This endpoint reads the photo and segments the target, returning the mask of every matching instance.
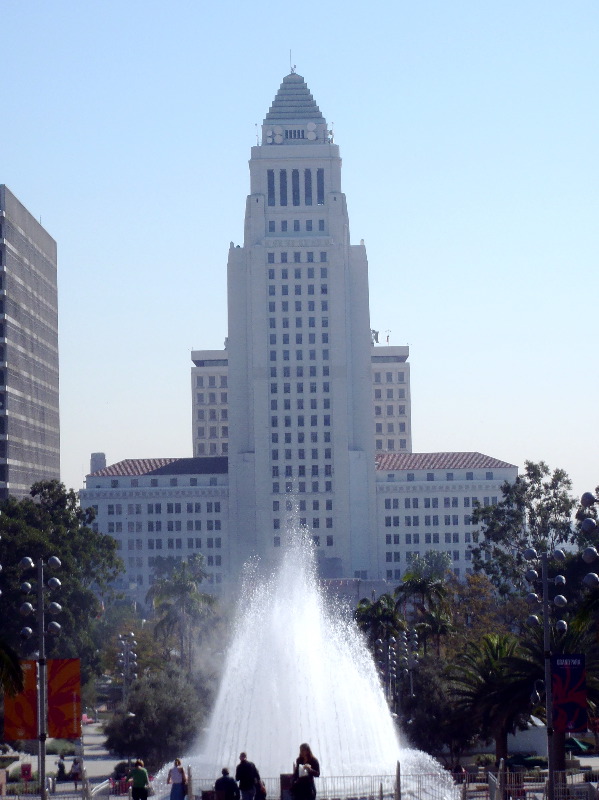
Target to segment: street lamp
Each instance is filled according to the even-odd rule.
[[[406,633],[405,631],[401,633],[398,649],[399,653],[399,664],[402,669],[403,674],[409,676],[410,696],[415,698],[413,675],[414,671],[418,666],[419,662],[418,657],[418,634],[415,628]]]
[[[126,709],[131,682],[137,678],[137,655],[132,649],[138,645],[134,638],[135,634],[131,632],[124,634],[120,634],[118,638],[121,650],[118,655],[117,665],[120,669],[120,675],[123,679],[123,704]]]
[[[384,686],[386,698],[394,713],[395,711],[396,680],[397,674],[396,668],[397,664],[395,646],[396,648],[396,640],[394,636],[390,636],[386,643],[381,639],[376,639],[376,651],[379,670]]]
[[[41,800],[47,800],[47,793],[45,767],[46,755],[47,723],[46,692],[47,670],[45,635],[57,635],[61,629],[61,625],[55,621],[51,621],[45,630],[44,587],[44,563],[43,558],[39,558],[36,563],[29,557],[23,557],[19,563],[21,570],[37,569],[36,601],[37,609],[29,602],[24,602],[19,609],[22,616],[36,615],[38,643],[37,674],[38,702],[38,774],[40,785]],[[52,569],[57,569],[61,567],[61,562],[55,555],[47,560],[47,566]],[[60,588],[61,582],[57,577],[51,577],[47,584],[49,589],[56,590]],[[58,602],[51,602],[48,607],[49,614],[57,614],[63,610]],[[28,640],[35,632],[28,626],[21,629],[21,637]],[[32,590],[31,584],[27,580],[21,584],[21,590],[28,595]]]

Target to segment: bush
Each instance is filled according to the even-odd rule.
[[[75,744],[69,740],[55,739],[48,743],[46,749],[47,756],[48,755],[76,756],[76,751]]]

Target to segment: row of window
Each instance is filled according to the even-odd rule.
[[[267,206],[275,206],[277,193],[280,206],[286,207],[289,199],[288,192],[289,186],[287,169],[267,169]],[[313,170],[308,168],[303,170],[303,179],[302,183],[303,193],[303,204],[307,206],[313,205]],[[300,169],[291,169],[291,176],[291,205],[300,207],[302,198],[300,194]],[[324,205],[324,168],[316,168],[316,205]]]
[[[286,349],[281,351],[282,360],[286,361],[291,360],[291,351]],[[319,353],[323,360],[328,361],[330,356],[328,348],[323,348]],[[304,354],[304,350],[294,350],[295,360],[299,361],[303,360]],[[317,352],[315,349],[311,349],[307,351],[308,353],[308,360],[316,360]],[[269,350],[269,361],[277,361],[277,351],[273,350]]]
[[[295,333],[295,344],[298,345],[304,344],[304,334],[300,333]],[[269,346],[276,346],[277,342],[277,334],[270,333],[269,336]],[[310,344],[316,344],[316,334],[310,332],[305,343]],[[290,345],[290,334],[281,334],[281,343],[284,345]],[[329,344],[329,333],[321,333],[321,344]]]
[[[317,518],[312,518],[311,525],[312,529],[316,529],[320,528],[320,518],[316,517]],[[278,517],[273,520],[273,529],[281,529],[281,521]],[[325,528],[333,528],[333,518],[325,518]],[[300,526],[304,527],[308,526],[307,518],[300,518],[299,521]]]
[[[310,431],[310,443],[318,443],[319,439],[317,431]],[[305,441],[305,433],[300,431],[301,432],[297,432],[297,440],[298,444],[303,444]],[[331,439],[330,431],[326,431],[322,433],[324,443],[330,443]],[[271,433],[271,442],[276,445],[279,441],[279,433]],[[291,443],[292,433],[284,433],[284,443]]]
[[[444,535],[444,543],[458,543],[462,541],[460,532],[446,532]],[[429,544],[436,544],[440,543],[440,534],[437,532],[425,534],[424,543]],[[387,545],[399,545],[402,543],[400,539],[400,534],[386,534],[385,540]],[[420,534],[414,533],[412,534],[405,534],[405,544],[420,544]],[[465,532],[463,540],[466,544],[471,543],[472,537],[471,532]]]
[[[319,367],[315,366],[311,366],[308,368],[299,365],[295,367],[295,376],[300,378],[305,376],[305,370],[307,370],[307,376],[312,377],[318,377],[318,371]],[[282,378],[291,378],[292,368],[288,366],[284,366],[282,369]],[[328,365],[322,365],[322,377],[329,377],[329,373],[330,369]],[[270,366],[270,378],[277,378],[278,375],[276,366]]]
[[[384,382],[389,383],[397,382],[400,383],[405,383],[405,372],[401,371],[397,372],[395,378],[393,372],[389,371],[384,374]],[[383,382],[383,376],[381,372],[374,372],[374,383],[379,383]]]
[[[296,491],[300,493],[306,493],[306,483],[303,481],[299,481],[295,487],[292,481],[284,483],[284,489],[281,489],[281,484],[278,482],[273,482],[272,487],[272,494],[280,494],[283,490],[287,495]],[[324,481],[324,490],[321,486],[318,481],[311,481],[311,493],[319,493],[322,491],[328,493],[332,492],[332,481]],[[274,477],[274,470],[279,468],[272,467]]]
[[[439,526],[440,515],[424,515],[424,526],[428,527],[432,526],[436,527]],[[418,527],[420,524],[420,517],[417,515],[413,516],[404,516],[404,527]],[[459,515],[456,514],[452,515],[444,515],[444,520],[443,524],[446,526],[455,526],[459,525]],[[400,516],[385,516],[385,527],[400,527]],[[471,525],[471,516],[467,514],[463,516],[463,525]]]
[[[271,450],[271,459],[275,461],[279,459],[279,455],[286,460],[290,460],[296,458],[299,460],[306,460],[306,452],[304,448],[299,448],[296,453],[289,448],[280,453],[278,449]],[[317,448],[312,448],[310,458],[316,461],[319,457],[319,452]],[[324,459],[330,459],[332,451],[331,448],[325,448],[324,453]],[[318,475],[318,467],[313,464],[312,469],[312,475]]]
[[[283,329],[290,329],[290,320],[288,317],[284,317],[280,320],[280,324]],[[299,329],[304,327],[304,317],[295,317],[295,328]],[[317,318],[309,316],[307,328],[313,328],[317,327]],[[277,319],[272,316],[269,320],[269,329],[276,329],[277,325]],[[328,328],[328,317],[324,317],[319,320],[321,328]],[[296,311],[301,311],[301,301],[296,301],[295,305],[296,307]]]
[[[289,220],[280,220],[280,231],[284,233],[291,231],[296,232],[300,232],[301,229],[300,224],[300,220],[291,220],[291,227],[289,227]],[[308,218],[305,222],[305,230],[308,232],[312,232],[314,228],[313,220]],[[268,232],[272,233],[276,232],[276,224],[274,220],[268,220]],[[325,231],[325,219],[318,219],[318,231],[321,232]]]
[[[428,472],[426,475],[426,482],[432,482],[441,478],[433,472]],[[405,479],[409,482],[415,482],[415,473],[408,472]],[[453,481],[455,476],[453,472],[446,472],[444,480],[449,481]],[[494,473],[488,470],[485,474],[485,480],[493,480]],[[466,472],[465,480],[474,480],[474,472]],[[394,473],[388,473],[387,478],[388,481],[392,481],[396,478]]]
[[[201,442],[197,445],[196,452],[198,456],[203,456],[207,453],[211,456],[220,454],[224,455],[228,455],[228,443],[223,441],[218,444],[214,442],[209,443],[208,450],[205,443]]]
[[[294,505],[293,501],[289,500],[284,502],[286,511],[294,511]],[[307,504],[305,500],[300,500],[297,505],[299,511],[306,511]],[[333,502],[330,498],[325,501],[325,507],[327,511],[332,511],[333,507]],[[316,511],[320,510],[320,500],[312,500],[312,510]],[[273,503],[273,511],[279,511],[281,507],[280,501],[276,500]]]
[[[330,383],[326,381],[319,385],[315,381],[309,383],[309,393],[316,393],[318,392],[329,393],[330,389]],[[290,394],[292,390],[292,383],[283,383],[281,387],[278,383],[270,383],[270,394],[277,394],[280,387],[283,394]],[[304,390],[304,382],[296,382],[294,391],[298,394],[303,394]]]
[[[135,478],[131,478],[130,480],[116,479],[111,479],[110,484],[111,488],[119,488],[119,486],[127,487],[129,486],[133,488],[139,487],[139,479]],[[181,480],[175,477],[169,479],[169,486],[198,486],[199,482],[198,478],[192,477]],[[159,487],[159,480],[156,478],[151,478],[149,483],[150,487]],[[217,486],[217,477],[209,477],[209,486]],[[148,484],[142,481],[142,486],[147,485]],[[93,506],[97,512],[98,506]],[[163,483],[162,486],[167,485]]]
[[[138,556],[139,557],[128,557],[128,566],[132,569],[143,569],[143,558]],[[222,566],[222,556],[218,555],[214,556],[208,555],[206,559],[206,564],[209,566]],[[148,567],[153,568],[156,566],[157,558],[152,556],[147,558]],[[138,585],[143,585],[143,576],[137,575],[137,581]],[[154,582],[151,578],[150,583]]]
[[[162,532],[163,528],[163,520],[147,521],[146,528],[147,532],[151,533],[156,532]],[[182,520],[168,520],[166,524],[165,530],[169,532],[178,532],[183,530],[182,524]],[[144,529],[143,524],[140,520],[139,522],[127,522],[127,533],[141,533]],[[187,531],[202,531],[202,521],[197,519],[185,521]],[[123,533],[123,522],[108,522],[108,534]],[[205,520],[206,530],[210,531],[215,530],[219,531],[223,528],[220,520]]]
[[[386,570],[386,580],[399,582],[402,577],[402,573],[401,569],[396,569],[392,570]],[[460,568],[454,567],[452,571],[455,575],[458,579],[460,575]],[[472,569],[468,568],[466,570],[466,574],[472,574]]]
[[[198,375],[196,378],[196,388],[204,388],[205,384],[209,388],[217,386],[217,377],[219,380],[219,386],[222,388],[227,388],[228,382],[227,375],[222,375],[218,376],[212,375],[208,376]]]
[[[208,430],[208,438],[212,439],[221,437],[225,438],[228,437],[228,426],[221,426],[219,434],[218,426],[211,426],[207,429],[203,426],[197,427],[197,438],[206,438],[206,430]]]
[[[206,409],[197,409],[197,417],[198,421],[204,421],[206,417],[210,421],[215,421],[219,419],[219,417],[221,421],[228,421],[228,411],[225,407],[225,409],[207,409],[207,417],[206,416]]]
[[[320,423],[325,427],[330,427],[331,423],[331,418],[330,414],[318,415],[314,414],[310,416],[310,427],[317,427]],[[291,416],[284,416],[282,419],[282,426],[286,427],[290,427],[294,424],[300,427],[304,427],[306,418],[302,413],[293,419]],[[279,420],[278,416],[271,416],[270,424],[272,429],[279,426]]]
[[[302,252],[306,254],[306,263],[315,263],[315,251],[293,251],[293,258],[289,259],[289,251],[278,251],[279,258],[277,263],[275,256],[275,251],[267,251],[267,263],[272,264],[279,263],[283,264],[292,263],[302,263]],[[325,264],[328,260],[327,251],[319,251],[319,256],[318,261]],[[302,279],[302,270],[299,268],[294,268],[294,275],[295,279]],[[288,280],[288,269],[282,268],[280,278],[283,280]],[[327,268],[320,268],[320,278],[328,278],[328,272]],[[268,277],[271,281],[275,279],[275,269],[268,269]],[[314,278],[314,268],[308,268],[307,273],[307,278]]]
[[[401,551],[388,551],[385,555],[386,562],[393,562],[397,563],[401,561]],[[420,551],[405,551],[405,559],[407,563],[411,563],[412,560],[420,557]],[[453,561],[459,561],[461,557],[459,550],[445,551]],[[472,557],[471,551],[467,550],[464,553],[464,560],[471,561]]]
[[[300,477],[307,477],[306,466],[304,465],[299,465],[297,468],[297,475]],[[319,465],[313,464],[309,473],[311,477],[319,477]],[[284,476],[287,477],[293,477],[294,473],[292,465],[286,465],[284,469]],[[328,477],[332,476],[333,473],[331,464],[324,465],[324,470],[323,474]],[[272,471],[273,477],[278,477],[283,474],[279,467],[272,467]],[[278,458],[278,452],[277,454],[277,460]]]
[[[331,535],[326,535],[326,546],[330,547],[334,546],[334,537]],[[317,535],[312,536],[312,540],[315,546],[320,547],[321,545],[321,536]],[[281,536],[274,536],[273,541],[274,547],[281,547]]]
[[[307,284],[305,288],[307,295],[312,296],[316,294],[315,288],[315,284]],[[303,284],[294,284],[294,296],[300,296],[303,294]],[[280,287],[280,294],[283,296],[289,296],[289,284],[282,284]],[[276,296],[276,284],[269,284],[268,289],[268,296]],[[320,284],[320,295],[328,295],[328,284]]]
[[[179,502],[169,502],[164,505],[167,514],[178,514],[182,513],[183,504]],[[221,505],[220,501],[209,501],[205,503],[205,513],[221,513]],[[198,502],[187,502],[185,505],[186,513],[192,513],[196,514],[202,512],[202,503]],[[148,503],[146,509],[146,514],[161,514],[163,505],[160,501],[156,503]],[[123,504],[108,504],[107,509],[108,516],[118,515],[122,515],[123,511]],[[131,515],[136,514],[142,514],[142,504],[128,504],[127,509],[127,514]]]
[[[389,433],[396,433],[394,432],[405,433],[406,431],[406,423],[402,422],[397,423],[397,429],[396,427],[396,423],[392,422],[386,422],[386,432]],[[375,433],[382,434],[383,423],[375,423]]]
[[[447,508],[451,507],[455,508],[459,507],[459,497],[454,496],[452,497],[443,497],[443,507]],[[411,508],[415,509],[419,508],[420,498],[404,498],[403,507],[408,509]],[[423,498],[424,508],[439,508],[439,498],[435,497],[433,498]],[[463,497],[463,507],[475,507],[479,505],[479,498],[475,497]],[[399,498],[386,498],[384,504],[386,509],[394,508],[395,509],[400,507],[400,502]],[[483,506],[493,505],[497,504],[497,497],[483,497]]]
[[[217,392],[210,392],[206,393],[202,392],[196,392],[196,400],[198,404],[216,404],[217,402],[224,403],[228,403],[228,392],[221,392],[219,396],[219,400],[217,400]]]
[[[400,388],[396,389],[386,389],[386,399],[390,400],[397,399],[405,399],[406,393],[405,388]],[[382,390],[378,389],[374,389],[374,400],[382,400]]]
[[[289,310],[289,301],[282,301],[280,311],[286,314]],[[269,301],[268,306],[269,313],[276,313],[276,301]],[[324,312],[328,311],[328,300],[321,300],[321,311]],[[315,301],[308,301],[308,312],[314,312],[316,306]],[[295,311],[302,311],[302,306],[301,301],[295,301]]]
[[[397,415],[406,416],[406,407],[403,403],[397,406],[393,405],[385,405],[385,412],[386,416],[393,416]],[[381,416],[383,412],[382,406],[376,405],[374,409],[375,416]]]
[[[291,410],[291,399],[283,399],[281,409],[284,410]],[[275,399],[271,399],[270,404],[270,411],[277,411],[279,407],[278,403],[279,401]],[[330,398],[324,398],[322,401],[322,408],[326,410],[331,408],[331,403]],[[310,410],[318,410],[318,400],[313,397],[310,401]],[[299,410],[304,410],[304,399],[300,398],[296,400],[296,408]],[[303,422],[301,423],[297,422],[303,426]]]
[[[395,451],[395,439],[386,439],[386,449],[391,451]],[[375,448],[378,452],[383,450],[383,439],[376,439],[375,444]],[[403,450],[407,448],[407,439],[399,439],[399,449]]]

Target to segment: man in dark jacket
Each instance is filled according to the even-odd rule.
[[[256,792],[256,788],[257,784],[260,780],[260,775],[254,763],[247,760],[247,756],[245,752],[240,753],[240,762],[236,769],[235,781],[238,781],[241,794],[241,800],[254,800]]]
[[[229,775],[229,770],[226,768],[222,768],[222,777],[216,780],[215,785],[215,790],[217,794],[216,800],[239,800],[240,796],[240,791],[235,780]]]

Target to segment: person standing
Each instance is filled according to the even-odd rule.
[[[183,799],[187,793],[187,780],[184,768],[182,766],[180,758],[176,758],[172,767],[169,771],[167,779],[167,784],[171,784],[170,800],[183,800]]]
[[[133,768],[128,775],[128,779],[132,784],[132,800],[147,800],[149,787],[149,777],[146,769],[145,769],[143,760],[137,759]]]
[[[294,800],[313,800],[316,796],[316,790],[314,779],[320,776],[320,766],[307,743],[301,743],[299,755],[296,761],[292,778],[291,791]]]
[[[239,800],[240,796],[240,791],[235,780],[230,776],[228,768],[222,768],[222,776],[216,780],[214,788],[217,794],[216,800]]]
[[[236,770],[235,779],[239,784],[239,788],[241,795],[241,800],[254,800],[256,793],[256,786],[260,780],[260,776],[255,764],[247,759],[247,754],[243,751],[240,755],[240,762],[237,766]]]

